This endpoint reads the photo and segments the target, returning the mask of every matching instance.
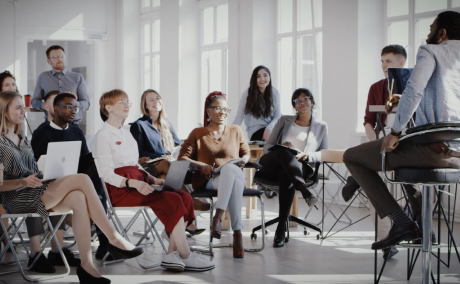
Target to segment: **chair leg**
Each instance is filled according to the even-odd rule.
[[[422,217],[423,229],[422,233],[423,237],[422,260],[422,284],[430,284],[431,266],[431,256],[432,242],[431,238],[432,226],[432,212],[431,207],[432,203],[433,195],[431,187],[427,186],[423,186],[422,200]]]
[[[38,277],[30,277],[24,272],[30,269],[30,266],[24,269],[21,264],[18,256],[15,250],[12,248],[12,254],[18,268],[18,270],[2,272],[0,275],[4,275],[19,272],[24,279],[29,282],[33,282],[53,279],[62,277],[67,276],[70,272],[70,268],[64,255],[61,247],[59,243],[55,234],[60,225],[63,221],[66,215],[67,214],[63,214],[54,229],[48,217],[47,222],[50,229],[50,234],[45,240],[43,245],[40,250],[39,255],[43,254],[43,251],[52,238],[56,242],[60,254],[62,259],[63,259],[66,270],[63,274],[54,274],[50,276]],[[9,246],[12,246],[12,240],[18,233],[21,225],[25,220],[29,216],[25,215],[27,216],[22,216],[23,218],[20,223],[15,229],[11,237],[7,233],[5,236],[8,242]],[[2,228],[6,233],[7,229],[2,222],[0,222]]]

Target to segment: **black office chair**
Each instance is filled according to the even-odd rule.
[[[208,189],[204,190],[197,190],[190,192],[190,193],[193,198],[207,198],[210,202],[210,228],[212,225],[212,220],[214,213],[214,204],[213,199],[218,197],[217,196],[218,191],[215,189]],[[264,204],[262,196],[263,195],[263,191],[256,189],[249,188],[245,188],[243,192],[243,197],[257,197],[260,203],[261,207],[261,211],[262,227],[265,221],[264,216]],[[234,244],[224,244],[214,245],[212,237],[210,233],[209,244],[208,249],[203,249],[196,247],[191,247],[192,251],[197,251],[208,254],[212,256],[214,255],[213,248],[230,247]],[[262,234],[262,245],[258,248],[243,248],[247,252],[259,252],[263,250],[265,246],[265,227]],[[191,183],[191,174],[199,169],[196,168],[190,165],[190,170],[186,177],[184,183]],[[257,171],[261,168],[260,164],[252,162],[247,162],[244,168],[253,168]],[[251,234],[251,239],[256,239],[252,236]]]
[[[278,181],[265,178],[256,172],[253,181],[253,183],[259,186],[263,191],[268,192],[272,191],[278,193],[279,193]],[[322,232],[321,229],[293,215],[289,215],[287,219],[285,220],[287,237],[285,239],[286,244],[289,240],[289,222],[292,221],[304,227],[304,235],[308,234],[307,228],[317,231],[321,236]],[[315,162],[315,170],[313,175],[310,179],[306,181],[307,187],[313,187],[318,184],[318,181],[320,162]],[[263,227],[267,227],[279,222],[280,222],[279,217],[277,217],[261,225],[256,227],[252,231],[251,238],[257,238],[257,234],[255,232],[262,229],[264,234],[265,229]]]
[[[431,235],[432,229],[432,210],[433,196],[431,188],[433,186],[438,194],[439,192],[438,186],[451,184],[460,182],[460,169],[454,168],[419,168],[415,167],[394,169],[394,180],[390,179],[386,174],[385,160],[386,156],[392,154],[384,151],[382,157],[382,170],[384,178],[387,182],[397,184],[404,184],[423,185],[422,198],[423,198],[422,207],[422,227],[423,243],[417,247],[422,247],[422,283],[430,284],[430,275],[433,279],[431,272],[431,256],[433,244]],[[409,129],[406,134],[398,140],[398,143],[405,140],[409,140],[417,144],[426,144],[444,142],[460,142],[460,123],[450,122],[441,122],[423,125]],[[449,235],[453,243],[460,261],[459,255],[451,227],[447,224]],[[438,249],[438,260],[440,253],[440,245],[438,244],[434,247]],[[412,244],[408,247],[413,248],[417,246]],[[439,260],[438,262],[438,278],[439,276]],[[373,281],[378,282],[379,278]]]

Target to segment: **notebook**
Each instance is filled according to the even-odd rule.
[[[280,149],[286,149],[290,151],[293,155],[295,155],[299,154],[299,151],[295,149],[279,144],[275,144],[275,145],[269,148],[268,150],[273,151]]]
[[[169,191],[181,188],[188,170],[191,161],[182,160],[180,161],[173,161],[171,164],[166,177],[163,185],[156,185],[152,184],[151,186],[157,191]]]
[[[388,92],[392,95],[402,95],[403,92],[405,88],[413,70],[412,68],[389,68],[387,69],[388,73]]]

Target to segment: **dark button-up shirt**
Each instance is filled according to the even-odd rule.
[[[150,116],[145,115],[139,119],[131,125],[130,130],[138,145],[139,153],[139,157],[148,157],[152,159],[159,157],[163,155],[167,155],[172,154],[163,147],[162,136],[159,130],[153,125]],[[170,123],[170,128],[172,136],[173,137],[175,146],[178,146],[182,144],[181,140],[178,137],[172,125]]]

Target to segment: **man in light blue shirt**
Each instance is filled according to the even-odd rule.
[[[44,96],[50,92],[57,89],[60,93],[67,92],[74,93],[77,97],[77,106],[80,110],[75,117],[74,124],[78,124],[82,117],[82,111],[88,111],[90,104],[86,84],[81,74],[66,70],[65,67],[65,52],[63,47],[57,45],[53,45],[46,50],[47,62],[51,65],[52,70],[43,72],[39,75],[32,99],[32,106],[36,109],[45,111],[44,104]],[[45,120],[47,117],[47,112],[45,112]]]
[[[405,240],[413,240],[417,238],[416,225],[403,211],[389,191],[377,172],[381,170],[382,150],[393,153],[386,157],[387,170],[403,167],[436,168],[460,168],[460,152],[450,148],[457,145],[447,145],[442,143],[422,144],[415,144],[407,140],[397,144],[399,136],[416,110],[416,125],[440,122],[460,122],[460,12],[448,11],[439,14],[431,26],[426,45],[421,46],[418,51],[416,64],[401,98],[391,133],[384,138],[366,143],[349,149],[344,153],[343,159],[351,174],[361,186],[381,218],[389,216],[393,224],[388,236],[372,244],[372,249],[384,249]]]

